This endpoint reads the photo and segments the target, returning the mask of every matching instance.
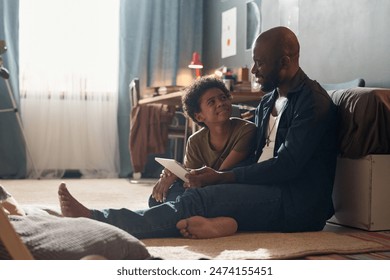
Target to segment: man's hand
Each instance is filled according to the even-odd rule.
[[[185,188],[195,188],[218,184],[221,183],[229,182],[233,182],[234,180],[234,174],[230,172],[219,172],[209,167],[202,167],[202,168],[189,171],[191,172],[185,176],[189,180],[184,185]]]
[[[164,169],[160,175],[160,178],[153,187],[152,196],[157,202],[164,202],[166,198],[166,195],[169,189],[172,184],[177,178],[176,176],[167,169]]]

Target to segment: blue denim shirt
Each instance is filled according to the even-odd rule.
[[[248,166],[233,169],[237,183],[278,186],[282,189],[282,198],[284,214],[287,226],[290,220],[292,224],[301,221],[303,228],[319,221],[325,221],[332,216],[334,212],[332,200],[332,194],[337,152],[337,134],[336,107],[327,93],[317,82],[310,79],[300,68],[293,80],[294,85],[287,96],[287,102],[281,116],[276,134],[274,158]],[[258,128],[257,135],[257,149],[255,155],[256,159],[260,158],[265,142],[268,121],[278,95],[277,89],[264,96],[256,110],[255,123]]]

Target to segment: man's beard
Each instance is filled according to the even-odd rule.
[[[262,92],[270,92],[276,89],[278,84],[279,84],[279,74],[278,70],[273,72],[266,76],[268,77],[263,76],[263,82],[264,83],[260,84]]]
[[[277,84],[273,82],[266,82],[262,84],[260,84],[260,86],[262,91],[265,92],[269,92],[273,91],[276,87],[275,85]]]

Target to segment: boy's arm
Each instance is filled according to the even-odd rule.
[[[248,158],[254,151],[254,146],[256,133],[256,129],[255,125],[246,125],[240,128],[242,132],[239,134],[239,139],[233,148],[223,162],[219,168],[219,170],[227,170],[231,169],[241,162]]]
[[[219,170],[228,170],[232,168],[244,160],[249,156],[250,152],[249,150],[242,152],[238,152],[234,150],[232,150],[223,162],[220,167]]]

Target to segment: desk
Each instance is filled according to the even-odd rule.
[[[183,91],[179,91],[177,92],[167,93],[167,94],[151,97],[140,99],[138,103],[141,105],[146,104],[159,103],[161,104],[172,105],[176,106],[181,107],[181,98],[183,94]],[[232,103],[236,104],[241,103],[260,101],[263,95],[264,95],[263,92],[259,91],[260,92],[231,92],[232,98]]]
[[[161,104],[169,105],[178,107],[182,107],[181,99],[184,91],[177,91],[179,92],[174,92],[156,96],[140,99],[138,102],[139,105],[150,104],[156,103]],[[231,92],[232,98],[232,103],[235,104],[253,102],[259,102],[264,94],[264,93],[260,91],[256,92],[251,92]],[[198,129],[195,123],[188,117],[188,121],[191,125],[192,129],[191,128],[193,134]]]

